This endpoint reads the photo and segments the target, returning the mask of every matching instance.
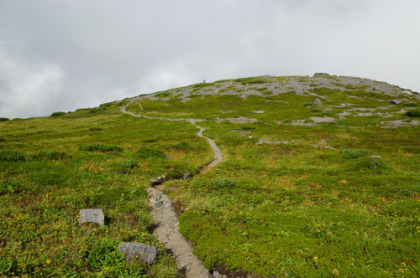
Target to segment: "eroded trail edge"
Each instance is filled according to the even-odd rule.
[[[210,277],[209,272],[203,265],[201,261],[193,254],[193,249],[190,243],[179,231],[179,223],[172,206],[172,203],[168,196],[162,193],[162,185],[155,187],[150,187],[147,189],[150,201],[151,213],[157,226],[153,233],[158,237],[160,242],[164,243],[166,247],[172,251],[175,257],[176,263],[178,268],[185,272],[187,277],[195,278]],[[196,124],[204,120],[198,119],[164,118],[162,117],[152,117],[145,115],[140,115],[126,110],[126,107],[138,99],[135,99],[120,108],[121,112],[136,117],[141,117],[149,119],[155,119],[167,121],[184,121],[190,123],[199,129],[196,134],[200,137],[206,139],[214,153],[213,161],[201,168],[200,173],[204,173],[212,168],[222,160],[222,152],[215,142],[202,134],[206,129]]]

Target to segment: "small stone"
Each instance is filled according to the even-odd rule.
[[[84,223],[95,223],[102,227],[104,226],[104,214],[102,209],[81,209],[79,213],[79,223],[80,225]]]
[[[216,278],[225,278],[228,276],[219,273],[218,271],[214,270],[213,272],[213,276]]]
[[[118,247],[119,252],[120,252],[126,255],[125,256],[127,262],[131,262],[135,260],[139,260],[143,262],[144,263],[151,265],[156,260],[158,253],[157,249],[153,246],[140,243],[122,242],[124,243],[119,244]]]
[[[192,176],[186,169],[183,175],[183,179],[185,180],[191,178]]]
[[[396,100],[391,100],[390,103],[396,105],[400,104],[401,102],[401,100],[395,99]]]
[[[375,159],[381,159],[382,161],[382,157],[379,155],[371,155],[368,157]]]
[[[317,97],[314,101],[314,104],[317,105],[321,105],[322,103],[322,101],[318,98]]]

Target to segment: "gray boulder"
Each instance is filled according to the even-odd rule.
[[[81,225],[84,223],[95,223],[102,227],[104,226],[104,214],[102,209],[81,209],[79,213],[79,224]]]
[[[395,99],[396,100],[391,100],[390,103],[396,105],[400,104],[401,102],[401,100]]]
[[[158,253],[157,249],[153,246],[140,243],[125,242],[118,245],[118,251],[126,255],[125,256],[127,262],[131,262],[135,260],[138,260],[144,263],[151,265],[156,260]]]
[[[322,101],[318,98],[317,97],[314,101],[314,104],[317,105],[321,105],[322,103]]]

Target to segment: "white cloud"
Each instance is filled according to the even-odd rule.
[[[3,116],[13,117],[39,115],[45,112],[45,108],[57,104],[56,101],[62,91],[62,81],[65,75],[64,71],[59,66],[52,64],[47,64],[38,66],[28,65],[23,61],[1,53],[0,56],[0,77],[1,91],[0,114]]]
[[[2,62],[0,66],[0,116],[23,117],[37,115],[47,115],[56,110],[66,111],[132,96],[137,94],[200,82],[204,79],[211,81],[225,78],[268,74],[279,75],[309,75],[317,71],[372,78],[420,91],[420,81],[417,77],[420,70],[420,0],[360,0],[350,1],[328,0],[213,0],[182,0],[176,1],[162,0],[130,1],[92,0],[52,0],[30,1],[1,0],[0,5],[0,51]],[[36,108],[28,110],[28,103],[36,103]]]

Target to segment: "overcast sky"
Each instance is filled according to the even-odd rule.
[[[136,95],[205,81],[268,74],[275,75],[311,75],[316,72],[363,77],[384,81],[420,92],[420,0],[412,0],[181,0],[0,0],[0,117],[27,117],[48,115],[55,111],[71,111],[79,108],[96,106],[102,103]]]

